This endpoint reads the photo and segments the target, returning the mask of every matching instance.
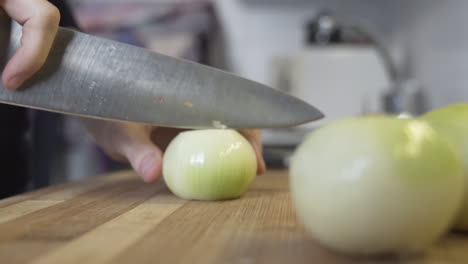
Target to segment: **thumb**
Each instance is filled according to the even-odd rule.
[[[118,142],[116,147],[121,153],[130,163],[133,169],[142,177],[145,182],[153,182],[157,180],[161,177],[162,171],[162,153],[160,149],[155,145],[151,141],[148,134],[146,137],[133,137],[135,138],[130,137],[123,141]]]
[[[160,178],[162,174],[162,151],[151,141],[151,132],[153,128],[145,125],[129,123],[105,121],[85,118],[81,118],[82,122],[92,134],[96,141],[108,155],[118,160],[125,160],[129,162],[134,170],[142,177],[145,182],[153,182]]]

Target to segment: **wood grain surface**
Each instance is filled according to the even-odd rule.
[[[353,258],[331,252],[315,242],[296,219],[290,197],[287,172],[271,171],[257,179],[246,195],[236,200],[212,202],[186,201],[173,196],[162,181],[151,185],[143,183],[131,172],[126,171],[97,177],[83,182],[51,187],[0,201],[0,263],[70,264],[75,263],[237,263],[241,264],[266,263],[377,264],[381,263],[390,264],[399,263],[422,264],[468,263],[468,234],[449,234],[422,255],[409,258]]]

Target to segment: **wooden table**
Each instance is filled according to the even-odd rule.
[[[278,171],[272,171],[258,178],[248,193],[242,199],[219,202],[202,202],[181,200],[172,195],[162,182],[154,184],[144,184],[131,172],[126,171],[99,177],[83,182],[53,187],[0,201],[0,264],[29,263],[67,264],[76,263],[237,263],[241,264],[260,263],[317,263],[321,264],[362,263],[406,263],[423,264],[468,263],[468,235],[452,234],[446,237],[422,256],[404,260],[391,258],[373,259],[354,259],[333,253],[318,245],[304,230],[296,220],[290,199],[287,173]]]

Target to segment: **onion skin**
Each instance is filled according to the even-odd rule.
[[[255,152],[249,142],[235,130],[221,129],[208,129],[206,130],[196,130],[180,133],[169,145],[164,154],[163,167],[163,176],[166,183],[170,190],[176,195],[181,198],[191,200],[221,200],[238,198],[244,194],[250,186],[256,175],[257,167],[257,162]]]
[[[385,116],[352,118],[336,121],[309,134],[295,152],[291,161],[290,178],[292,196],[298,218],[314,238],[324,245],[338,252],[354,255],[406,254],[418,253],[431,245],[447,231],[452,223],[462,200],[464,180],[462,162],[454,147],[434,130],[427,122],[413,119],[399,119]]]
[[[465,170],[465,196],[456,221],[453,228],[457,230],[468,231],[468,155],[468,104],[453,104],[428,112],[419,118],[426,120],[441,134],[451,141],[458,150],[462,156]]]

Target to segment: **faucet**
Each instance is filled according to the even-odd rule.
[[[308,24],[309,33],[307,41],[313,42],[317,45],[325,45],[337,42],[346,42],[372,45],[382,60],[388,76],[390,84],[388,91],[382,97],[384,113],[394,114],[407,113],[411,115],[417,115],[425,112],[425,99],[419,84],[415,79],[410,77],[398,67],[396,62],[391,55],[388,48],[382,40],[384,39],[364,25],[350,20],[346,21],[342,18],[339,19],[328,10],[322,10],[312,22]]]

